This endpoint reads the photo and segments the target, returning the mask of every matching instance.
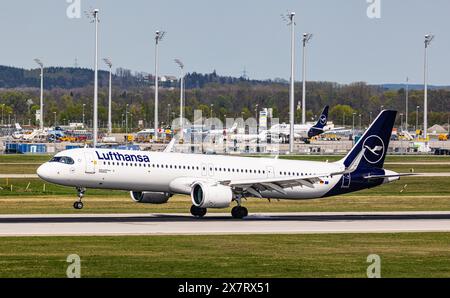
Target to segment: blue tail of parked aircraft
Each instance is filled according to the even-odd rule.
[[[308,138],[312,138],[313,137],[321,134],[325,131],[322,129],[326,126],[328,119],[328,114],[329,106],[325,106],[319,118],[319,119],[315,125],[309,129],[308,134]]]

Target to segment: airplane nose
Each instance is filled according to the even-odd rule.
[[[48,164],[42,164],[37,170],[37,174],[40,178],[44,180],[48,180],[50,176],[50,166],[49,168]]]

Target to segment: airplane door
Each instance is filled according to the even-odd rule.
[[[273,167],[266,167],[267,177],[267,178],[271,178],[274,177],[274,171]]]
[[[344,174],[343,177],[341,188],[348,188],[350,187],[351,179],[351,174]]]
[[[96,170],[96,162],[94,154],[90,152],[87,152],[83,155],[85,155],[85,172],[91,174],[95,174]]]

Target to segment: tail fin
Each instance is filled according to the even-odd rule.
[[[363,158],[359,162],[358,168],[382,168],[384,163],[385,158],[392,132],[397,112],[392,110],[383,110],[377,117],[367,130],[354,146],[348,154],[342,160],[338,161],[346,166],[344,167],[349,167],[362,151]]]
[[[326,125],[328,120],[328,115],[329,105],[325,106],[320,116],[318,121],[314,126],[309,129],[308,133],[308,137],[310,138],[320,134],[323,133],[323,129]]]

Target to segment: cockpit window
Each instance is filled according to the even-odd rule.
[[[57,156],[59,157],[55,157],[50,160],[50,162],[55,162],[67,164],[71,165],[74,164],[74,160],[72,158],[63,156]]]

